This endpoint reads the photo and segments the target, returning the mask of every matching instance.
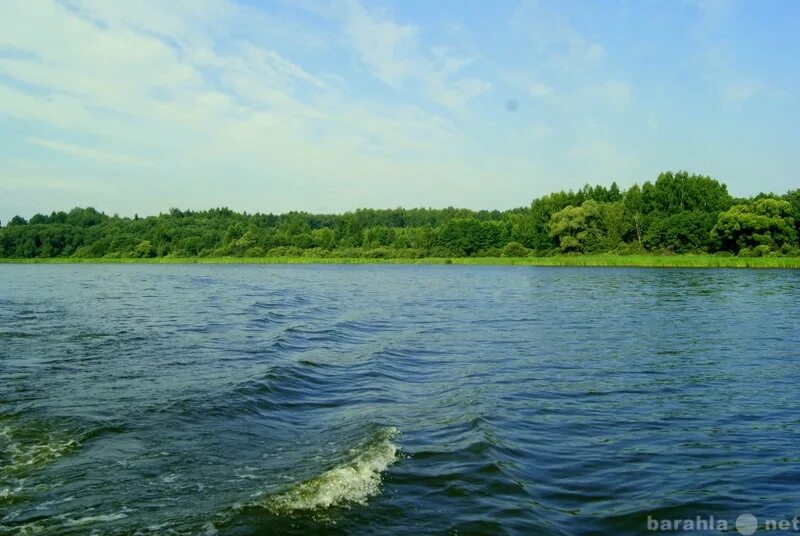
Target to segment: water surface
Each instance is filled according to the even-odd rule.
[[[361,534],[641,534],[649,519],[713,516],[732,522],[742,512],[786,520],[800,513],[800,396],[796,381],[800,374],[800,272],[460,266],[0,265],[0,534]]]

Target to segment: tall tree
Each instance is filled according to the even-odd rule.
[[[763,198],[746,205],[737,205],[720,214],[712,232],[713,237],[719,239],[722,248],[731,251],[737,252],[745,248],[754,248],[763,246],[762,250],[770,251],[778,249],[785,245],[796,246],[798,237],[794,219],[792,206],[788,201],[771,198]]]

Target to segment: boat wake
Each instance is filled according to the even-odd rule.
[[[399,447],[392,441],[399,435],[395,427],[380,428],[366,443],[350,451],[350,459],[315,477],[299,484],[282,493],[265,498],[262,504],[275,515],[291,515],[296,513],[311,512],[332,507],[354,504],[366,504],[368,498],[380,493],[382,473],[399,458]]]
[[[58,438],[40,433],[30,433],[25,437],[18,439],[18,431],[9,426],[2,426],[0,430],[0,504],[7,502],[14,502],[24,491],[23,484],[28,476],[35,471],[78,448],[81,444],[76,438]]]

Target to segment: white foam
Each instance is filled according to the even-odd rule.
[[[360,449],[354,449],[352,459],[333,468],[310,480],[304,482],[283,493],[268,497],[263,504],[274,513],[282,515],[298,511],[309,511],[352,503],[365,504],[368,498],[379,493],[382,473],[398,459],[399,448],[391,440],[398,435],[397,428],[390,427],[380,430],[373,440]]]
[[[3,448],[7,449],[11,456],[10,463],[1,468],[0,476],[10,475],[27,469],[44,465],[60,457],[78,447],[80,443],[74,439],[60,440],[62,441],[52,440],[50,443],[22,445],[14,440],[14,432],[7,426],[0,429],[0,435],[6,444]]]
[[[6,500],[20,493],[23,489],[22,481],[17,481],[17,486],[13,488],[7,487],[0,489],[0,500]]]
[[[11,534],[13,529],[15,534],[29,536],[27,535],[37,534],[46,530],[46,527],[39,522],[34,522],[22,525],[10,526],[0,525],[0,533],[5,534]]]
[[[128,517],[126,513],[119,512],[112,514],[105,514],[94,516],[88,516],[81,518],[67,520],[67,525],[72,526],[84,525],[89,523],[110,522]]]

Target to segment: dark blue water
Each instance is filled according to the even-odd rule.
[[[0,265],[0,534],[411,534],[639,534],[647,532],[648,519],[679,519],[714,516],[731,524],[742,513],[788,521],[800,511],[800,271],[753,271],[435,266]]]

